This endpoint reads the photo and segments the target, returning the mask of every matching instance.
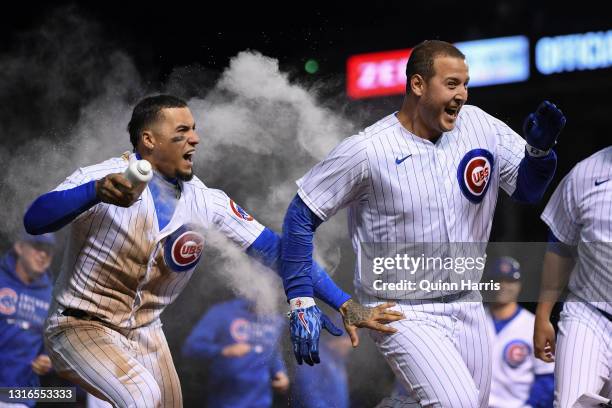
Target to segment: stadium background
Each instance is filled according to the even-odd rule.
[[[351,55],[409,48],[426,39],[435,38],[455,42],[519,35],[526,35],[530,44],[530,76],[526,81],[470,89],[469,102],[502,119],[520,133],[523,118],[543,99],[553,100],[569,118],[558,149],[559,165],[553,185],[578,161],[610,143],[609,125],[611,112],[612,69],[606,68],[542,75],[534,66],[534,45],[541,37],[611,30],[612,24],[600,2],[581,2],[564,5],[554,2],[504,1],[463,3],[442,1],[413,4],[386,2],[321,6],[313,3],[272,6],[140,5],[115,2],[85,5],[63,2],[40,5],[22,2],[0,16],[0,158],[4,167],[0,180],[3,219],[0,235],[1,248],[6,250],[19,226],[19,215],[36,195],[53,187],[77,167],[104,159],[91,151],[104,144],[104,152],[117,154],[130,149],[127,133],[117,132],[109,142],[91,127],[101,124],[95,115],[108,119],[110,129],[124,129],[132,105],[143,95],[164,91],[207,102],[197,106],[212,107],[216,100],[227,102],[215,87],[234,56],[248,49],[278,60],[279,68],[290,84],[311,94],[318,110],[332,112],[341,132],[330,139],[342,138],[400,107],[401,95],[352,100],[346,96],[346,62]],[[262,222],[280,230],[279,212],[264,206],[272,193],[268,184],[288,175],[294,178],[304,172],[316,157],[302,154],[289,170],[287,157],[279,161],[274,150],[255,149],[246,138],[235,144],[214,144],[214,151],[207,150],[207,134],[201,130],[200,156],[196,173],[207,184],[224,190]],[[198,406],[202,368],[182,360],[178,351],[194,322],[213,303],[231,297],[233,292],[223,276],[228,265],[211,254],[180,298],[163,315],[165,330],[181,378],[186,406]],[[364,332],[365,344],[350,356],[350,394],[355,406],[370,406],[391,390],[392,377]],[[494,222],[492,241],[543,241],[547,233],[538,219],[544,203],[531,207],[514,204],[502,194]],[[323,240],[324,259],[334,268],[336,280],[347,290],[351,289],[353,255],[347,238],[343,238],[338,249]],[[329,229],[331,237],[342,236],[345,221],[340,215]],[[287,110],[275,101],[269,108],[291,118],[299,106]],[[79,145],[90,133],[98,144],[82,150]],[[306,73],[305,63],[312,58],[318,62],[318,72]],[[286,204],[292,193],[285,189],[273,196]],[[608,66],[612,66],[612,41],[607,45]],[[287,401],[279,397],[277,406],[287,406]],[[53,269],[57,271],[61,261],[58,255]],[[215,163],[215,169],[199,164]]]

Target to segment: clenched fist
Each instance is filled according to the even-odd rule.
[[[147,183],[141,183],[134,185],[120,173],[112,173],[97,181],[95,186],[97,197],[103,202],[123,207],[129,207],[139,198]]]

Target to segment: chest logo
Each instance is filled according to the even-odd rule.
[[[248,221],[253,221],[251,220],[255,219],[236,203],[232,200],[230,198],[230,205],[231,209],[236,216],[241,219]]]
[[[0,314],[9,315],[14,314],[16,310],[16,306],[18,298],[17,293],[11,288],[6,287],[4,288],[0,288]]]
[[[243,318],[234,319],[230,325],[230,333],[235,342],[246,342],[250,340],[251,325],[250,322]]]
[[[506,363],[512,368],[517,368],[527,360],[531,353],[531,348],[525,341],[521,340],[513,340],[507,344],[504,348],[503,353],[503,358]]]
[[[457,177],[460,188],[465,197],[474,204],[479,204],[484,197],[488,189],[490,183],[490,179],[493,172],[494,164],[493,156],[487,149],[473,149],[465,154],[459,164],[457,172]]]
[[[402,158],[398,156],[397,158],[396,156],[395,163],[398,165],[405,161],[407,159],[413,155],[411,154],[408,155]]]
[[[201,256],[204,244],[204,238],[200,233],[181,227],[167,238],[164,247],[164,260],[167,266],[172,270],[176,272],[184,272],[195,268]]]

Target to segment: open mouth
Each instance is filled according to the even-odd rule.
[[[183,155],[183,158],[190,163],[193,163],[193,159],[194,151],[192,151]]]
[[[449,107],[445,108],[445,112],[450,116],[453,118],[456,118],[459,112],[460,108],[459,106],[455,107]]]

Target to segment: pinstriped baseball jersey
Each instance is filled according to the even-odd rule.
[[[146,325],[157,320],[163,309],[175,299],[185,286],[198,262],[205,242],[203,234],[211,228],[219,231],[242,248],[247,248],[263,230],[263,226],[245,212],[222,191],[208,188],[195,176],[191,181],[180,182],[181,192],[175,211],[169,223],[160,232],[151,191],[147,187],[137,202],[127,208],[101,203],[84,212],[71,223],[70,233],[61,271],[55,288],[54,301],[50,315],[57,309],[71,308],[83,310],[119,328],[128,329]],[[56,190],[68,189],[113,173],[123,172],[128,166],[128,157],[124,155],[99,164],[79,169],[65,180]],[[132,153],[129,160],[136,159]]]
[[[590,304],[581,300],[571,293],[564,304],[560,317],[555,355],[555,408],[573,407],[576,400],[582,395],[587,392],[608,398],[612,398],[612,343],[612,322],[597,309]]]
[[[314,166],[304,177],[297,181],[299,195],[315,214],[324,221],[343,207],[348,207],[349,229],[354,249],[361,260],[361,243],[449,243],[454,242],[483,243],[488,242],[499,186],[512,195],[516,185],[519,164],[524,155],[525,141],[504,123],[474,106],[465,105],[460,112],[454,130],[445,133],[434,143],[412,134],[401,125],[395,114],[387,116],[358,134],[344,140],[321,162]],[[363,301],[368,302],[368,295],[389,299],[403,299],[408,294],[404,291],[376,290],[365,281],[372,271],[361,271],[361,264],[357,261],[355,275],[356,288]],[[408,278],[405,271],[396,271],[394,275],[387,275],[387,281],[392,282]],[[446,279],[444,270],[433,278]],[[417,297],[426,298],[432,296],[422,292]]]
[[[565,244],[577,246],[578,257],[576,266],[570,277],[569,290],[581,299],[602,310],[612,313],[611,295],[612,289],[612,150],[612,145],[594,154],[576,165],[561,182],[553,194],[541,217],[556,237]]]
[[[524,407],[526,402],[529,398],[530,391],[536,375],[549,374],[554,373],[554,363],[546,363],[534,357],[533,350],[533,336],[535,316],[525,309],[520,309],[517,315],[500,331],[496,332],[493,316],[488,309],[487,313],[488,329],[493,340],[492,360],[493,364],[491,392],[489,403],[489,407],[518,408]]]

